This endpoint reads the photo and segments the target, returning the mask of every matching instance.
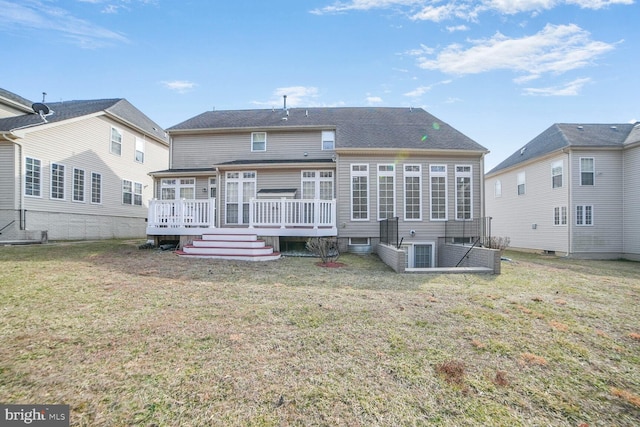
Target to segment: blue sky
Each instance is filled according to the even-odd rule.
[[[169,127],[210,109],[281,108],[284,93],[289,107],[356,106],[422,107],[488,148],[487,171],[555,122],[622,123],[640,120],[640,90],[637,83],[640,70],[640,8],[637,0],[315,0],[214,1],[188,0],[0,0],[0,43],[5,61],[0,71],[0,86],[36,102],[47,92],[47,101],[125,97],[163,127]]]

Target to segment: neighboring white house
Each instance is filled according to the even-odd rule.
[[[375,252],[381,239],[381,222],[390,219],[397,232],[391,240],[407,252],[406,268],[431,268],[446,264],[438,247],[444,237],[458,238],[457,243],[471,243],[478,233],[471,224],[478,224],[484,216],[483,188],[485,148],[421,108],[299,108],[285,109],[218,111],[206,112],[168,129],[171,139],[170,168],[154,171],[157,199],[150,202],[148,234],[158,240],[190,236],[197,239],[208,233],[225,234],[249,232],[262,237],[276,250],[314,236],[336,236],[342,251]],[[204,256],[203,243],[198,241],[198,247],[187,246],[191,254]],[[465,258],[466,248],[452,265]]]
[[[487,215],[493,218],[492,231],[494,235],[510,237],[511,247],[535,250],[583,258],[623,258],[640,260],[640,148],[640,124],[554,124],[486,174],[485,185]]]
[[[145,236],[148,200],[153,197],[153,181],[147,173],[163,168],[168,164],[169,140],[163,129],[124,99],[107,99],[34,104],[18,95],[0,88],[0,241],[40,239],[44,235],[53,240],[90,239]]]

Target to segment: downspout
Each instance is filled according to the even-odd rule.
[[[564,151],[567,156],[568,171],[567,172],[568,177],[567,182],[568,183],[567,190],[568,194],[567,219],[568,232],[567,239],[567,243],[568,245],[567,250],[566,257],[570,257],[572,252],[573,220],[573,202],[572,187],[573,183],[572,174],[572,153],[567,147],[562,151]]]
[[[11,142],[17,146],[19,153],[18,174],[17,174],[19,181],[19,202],[18,209],[20,213],[20,217],[19,226],[20,230],[26,229],[25,221],[23,221],[24,215],[23,216],[24,198],[24,190],[23,167],[23,145],[16,140],[8,138],[5,133],[2,133],[2,137],[7,141]]]

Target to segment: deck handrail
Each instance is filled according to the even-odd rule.
[[[336,220],[336,207],[335,200],[305,199],[293,199],[282,198],[278,199],[250,199],[250,213],[249,228],[264,226],[278,226],[281,228],[304,226],[313,228],[335,226]]]
[[[215,199],[198,199],[162,200],[154,199],[149,201],[149,210],[148,223],[149,227],[168,228],[193,227],[215,227]]]

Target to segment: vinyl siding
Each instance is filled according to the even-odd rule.
[[[9,106],[10,105],[3,104],[1,100],[0,103],[0,118],[4,118],[17,116],[21,115],[26,113],[22,110],[17,109]]]
[[[566,206],[568,215],[567,222],[571,220],[568,197],[569,189],[569,173],[567,156],[562,154],[543,159],[538,162],[504,172],[486,179],[485,190],[486,215],[492,217],[492,236],[510,237],[510,246],[516,248],[562,252],[568,252],[568,241],[569,225],[554,225],[554,207]],[[552,176],[551,172],[552,164],[558,161],[563,161],[563,186],[559,188],[552,188]],[[525,194],[518,195],[517,188],[517,177],[520,172],[525,172]],[[501,197],[495,197],[495,184],[498,179],[501,183],[502,193]]]
[[[624,161],[623,165],[624,177],[624,208],[623,233],[624,245],[623,250],[625,254],[631,254],[635,255],[635,259],[640,259],[640,157],[640,146],[635,147],[624,151]]]
[[[266,151],[251,152],[251,132],[204,135],[174,135],[172,142],[172,168],[176,169],[185,168],[198,168],[209,167],[213,164],[223,163],[240,159],[258,161],[278,159],[286,160],[325,159],[333,155],[334,151],[322,151],[321,146],[321,130],[312,131],[293,131],[285,132],[267,131]]]
[[[621,254],[623,250],[622,243],[623,236],[622,189],[622,150],[600,151],[582,151],[573,150],[571,154],[572,188],[572,202],[571,217],[573,233],[572,238],[572,253]],[[591,157],[595,159],[595,174],[593,186],[580,186],[580,158]],[[593,205],[593,226],[575,226],[575,213],[577,205]]]
[[[0,209],[7,209],[12,210],[17,208],[15,201],[17,196],[16,189],[16,179],[18,172],[16,169],[16,155],[15,144],[7,142],[2,142],[0,145]],[[0,224],[0,228],[4,225]]]
[[[144,236],[144,219],[147,215],[148,200],[153,197],[153,183],[147,172],[166,168],[168,163],[168,152],[167,147],[153,140],[145,139],[145,163],[134,162],[135,136],[144,139],[143,135],[103,117],[93,117],[88,119],[48,127],[28,133],[21,142],[24,148],[23,157],[33,157],[42,160],[42,198],[25,197],[24,202],[30,216],[34,217],[36,212],[41,212],[72,215],[76,214],[109,217],[118,217],[139,218]],[[65,166],[65,200],[50,200],[51,170],[51,163],[57,163]],[[143,206],[123,205],[122,200],[122,179],[143,183]],[[85,173],[85,202],[72,202],[73,168],[83,169]],[[102,204],[92,204],[90,198],[91,180],[91,172],[102,174]],[[109,153],[111,125],[120,129],[123,135],[121,156]],[[53,227],[45,222],[40,223],[29,221],[31,229],[47,229]],[[49,237],[53,239],[66,237],[59,237],[50,233]],[[45,219],[52,216],[40,216]]]
[[[410,158],[400,155],[396,157],[378,156],[373,155],[365,156],[341,155],[338,162],[337,213],[338,232],[340,237],[379,237],[377,164],[395,164],[395,192],[396,214],[399,218],[399,236],[409,236],[409,230],[416,230],[415,238],[420,240],[431,239],[444,236],[445,225],[444,221],[430,221],[429,165],[436,164],[447,164],[447,193],[448,199],[447,212],[449,221],[455,220],[455,165],[471,165],[473,174],[472,179],[473,218],[479,218],[482,212],[480,186],[482,182],[481,173],[481,160],[477,157],[453,157],[425,156],[414,156]],[[351,164],[368,164],[368,193],[369,197],[368,214],[368,221],[351,220]],[[405,195],[404,184],[404,164],[417,164],[421,165],[422,198],[421,203],[421,221],[408,221],[404,219],[405,212],[404,199]]]

